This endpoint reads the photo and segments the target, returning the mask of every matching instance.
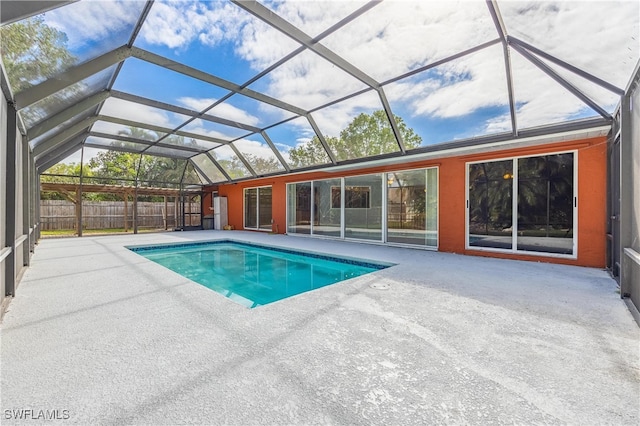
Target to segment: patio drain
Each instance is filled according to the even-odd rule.
[[[388,290],[390,287],[390,285],[386,283],[372,283],[374,284],[370,284],[370,287],[374,289],[383,290]]]

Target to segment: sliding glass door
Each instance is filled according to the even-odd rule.
[[[437,248],[438,244],[438,169],[433,168],[335,178],[287,184],[287,232],[291,234],[309,234],[319,236],[414,245]]]
[[[302,182],[287,185],[287,210],[288,214],[287,225],[287,232],[291,234],[311,234],[311,182]]]
[[[244,229],[256,229],[268,231],[272,230],[272,187],[260,187],[258,188],[248,188],[244,190]]]
[[[314,201],[313,208],[313,234],[327,236],[340,237],[341,233],[341,179],[330,179],[326,180],[313,181],[313,197]]]
[[[437,168],[425,169],[397,172],[387,173],[387,242],[437,247]]]
[[[345,237],[359,239],[382,241],[382,174],[349,177],[345,178],[344,195]]]
[[[512,232],[513,210],[512,202],[513,190],[513,160],[477,163],[469,165],[468,174],[468,222],[469,236],[468,245],[474,247],[485,247],[507,249],[512,249]]]
[[[573,182],[574,172],[573,153],[518,159],[518,199],[517,250],[563,254],[573,254],[573,221],[574,195]]]
[[[557,154],[478,163],[468,164],[468,247],[499,249],[522,252],[535,252],[564,255],[575,255],[574,220],[576,200],[575,195],[575,176],[574,153]]]

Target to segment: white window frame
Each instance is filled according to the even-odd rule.
[[[342,240],[378,245],[398,246],[431,251],[438,251],[440,239],[439,237],[441,205],[440,200],[440,174],[438,165],[422,167],[388,171],[376,173],[368,173],[360,175],[354,175],[312,180],[303,180],[286,183],[286,224],[287,234],[295,237]],[[436,221],[436,245],[434,246],[388,242],[388,235],[387,198],[388,194],[387,181],[389,173],[396,173],[421,170],[426,174],[430,169],[435,169],[437,182],[436,188],[437,208],[436,212],[437,216]],[[315,188],[315,182],[329,180],[331,179],[339,179],[341,191],[341,205],[340,236],[336,236],[320,235],[314,234],[313,223],[314,215],[313,206],[311,206],[311,222],[309,234],[295,233],[289,233],[289,226],[290,216],[296,212],[290,212],[289,200],[291,187],[298,184],[307,183],[311,183],[311,198],[313,201]],[[349,238],[345,236],[345,221],[346,217],[345,213],[346,209],[345,204],[345,179],[352,177],[367,176],[370,175],[382,175],[382,204],[381,208],[382,214],[382,235],[380,240],[372,240],[353,238]],[[360,186],[368,186],[372,188],[369,184]]]
[[[440,176],[439,171],[440,167],[438,165],[420,168],[396,170],[385,172],[384,187],[384,194],[385,200],[384,215],[385,213],[384,222],[385,227],[384,234],[384,243],[390,246],[417,248],[434,251],[438,251],[439,247],[440,211],[441,206],[440,199]],[[436,245],[434,246],[391,242],[388,241],[388,218],[387,214],[388,192],[388,184],[387,184],[390,174],[416,171],[423,171],[425,174],[425,190],[429,185],[427,171],[435,168],[436,172],[436,197],[437,201],[436,218]],[[427,218],[425,215],[425,229]]]
[[[266,229],[260,228],[259,217],[260,209],[260,193],[259,188],[271,188],[273,195],[273,189],[272,185],[262,185],[264,186],[251,187],[247,187],[243,189],[243,229],[265,232],[272,232],[272,229]],[[246,190],[256,189],[256,223],[256,227],[248,227],[246,224]],[[272,209],[272,214],[271,224],[273,224],[273,206]]]
[[[473,161],[465,163],[465,250],[478,251],[536,256],[568,259],[574,260],[578,258],[578,150],[567,150],[565,151],[549,152],[531,155],[524,155],[493,158],[485,160]],[[571,255],[546,252],[519,250],[517,245],[518,229],[518,218],[517,214],[518,210],[518,159],[527,158],[543,157],[552,155],[567,154],[569,153],[573,154],[573,234],[572,241],[573,249]],[[512,249],[505,249],[486,247],[470,246],[469,212],[470,208],[469,183],[469,173],[470,165],[502,161],[511,160],[513,165],[512,214]]]

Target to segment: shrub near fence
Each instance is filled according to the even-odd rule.
[[[82,208],[83,229],[116,229],[125,228],[124,217],[124,201],[84,201]],[[75,221],[75,203],[63,200],[41,200],[41,223],[41,229],[45,231],[50,230],[72,230],[76,228]],[[165,202],[138,202],[138,227],[142,228],[165,229],[164,214]],[[167,207],[167,221],[166,228],[171,229],[177,227],[176,216],[175,202],[168,202]],[[133,229],[133,202],[128,202],[127,209],[128,227]],[[185,211],[200,212],[200,203],[195,203],[185,204]],[[191,220],[193,224],[200,223],[200,214],[192,215]],[[186,217],[186,225],[190,224],[189,217]]]

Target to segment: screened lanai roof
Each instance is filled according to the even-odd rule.
[[[402,1],[398,0],[264,1],[213,0],[209,1],[2,1],[3,89],[18,110],[20,126],[32,147],[39,172],[79,151],[114,150],[186,160],[205,184],[216,183],[412,154],[573,129],[585,129],[608,124],[640,56],[638,1]],[[52,62],[50,50],[35,43],[20,51],[20,43],[33,43],[35,22],[55,31],[58,56]]]

